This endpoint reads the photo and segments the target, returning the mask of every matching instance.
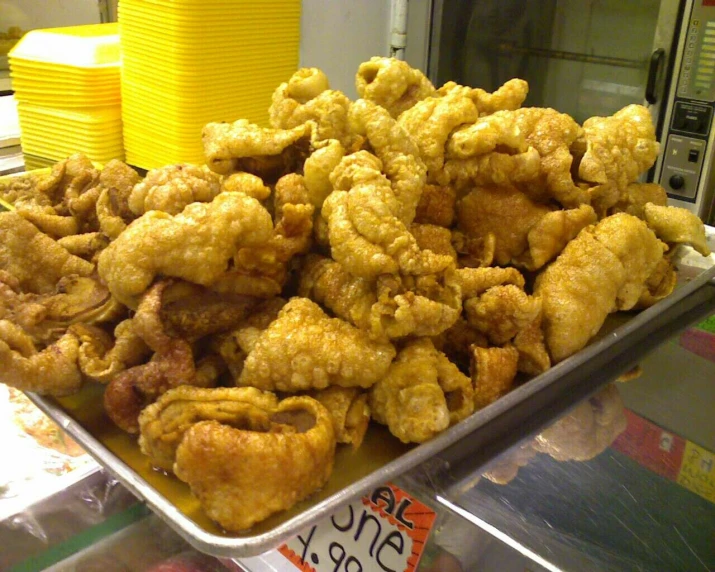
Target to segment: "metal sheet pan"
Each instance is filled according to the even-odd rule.
[[[263,553],[376,486],[392,479],[427,461],[435,461],[447,470],[461,460],[474,458],[475,466],[494,456],[537,427],[549,414],[553,415],[597,389],[631,366],[630,349],[657,340],[657,333],[683,322],[690,322],[715,309],[715,254],[706,259],[693,254],[690,248],[680,247],[678,287],[671,295],[652,307],[637,314],[612,315],[597,340],[587,347],[426,443],[415,447],[403,446],[383,428],[372,424],[364,443],[356,453],[342,446],[336,454],[335,470],[327,486],[290,510],[271,517],[242,535],[224,533],[203,514],[198,502],[190,493],[188,486],[173,477],[151,469],[147,459],[141,454],[134,438],[118,430],[104,414],[101,402],[102,386],[88,385],[78,394],[69,398],[53,399],[30,394],[30,398],[81,444],[122,483],[198,550],[213,555],[227,557],[245,557]],[[708,228],[711,243],[715,246],[715,229]]]

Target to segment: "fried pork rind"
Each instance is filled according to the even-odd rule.
[[[161,318],[162,299],[165,291],[171,284],[170,280],[156,282],[142,298],[136,313],[132,319],[132,326],[135,334],[140,337],[154,353],[150,362],[127,369],[114,377],[107,386],[104,393],[104,408],[108,415],[117,426],[129,433],[137,433],[139,429],[138,418],[142,409],[169,389],[183,385],[214,384],[216,380],[199,377],[191,345],[187,340],[169,335]]]
[[[604,213],[622,199],[626,192],[628,184],[636,181],[640,175],[654,164],[659,150],[659,145],[655,138],[655,131],[650,113],[647,108],[634,104],[625,107],[610,117],[593,117],[585,121],[583,125],[585,141],[587,145],[586,150],[578,165],[578,175],[581,180],[615,189],[616,193],[604,193],[600,190],[598,196],[592,197],[592,204],[599,214]]]
[[[108,237],[104,234],[100,232],[91,232],[77,235],[67,236],[58,240],[57,243],[73,255],[84,259],[94,264],[100,252],[106,248],[110,242]]]
[[[100,254],[98,267],[99,273],[115,297],[129,307],[136,307],[138,298],[149,286],[157,274],[181,278],[207,287],[218,280],[227,269],[228,263],[241,246],[256,245],[269,241],[273,230],[270,214],[257,200],[240,193],[220,193],[211,203],[192,203],[179,214],[174,216],[158,211],[150,211],[135,221]]]
[[[266,412],[270,429],[266,431],[256,431],[214,421],[202,421],[191,426],[185,433],[177,449],[174,472],[179,479],[187,483],[209,517],[229,532],[244,530],[274,513],[289,508],[324,485],[332,473],[335,445],[333,423],[327,410],[313,398],[303,396],[284,399],[274,410]]]
[[[668,296],[675,288],[678,279],[676,270],[670,258],[666,255],[660,261],[646,282],[646,287],[634,308],[637,309],[643,309],[651,306]]]
[[[134,332],[133,324],[130,318],[119,323],[115,328],[112,336],[102,329],[94,326],[83,324],[77,324],[70,327],[70,331],[79,339],[78,365],[83,375],[92,380],[100,383],[107,384],[119,373],[144,361],[149,355],[151,351],[144,341]]]
[[[525,279],[519,270],[515,268],[483,267],[481,268],[463,268],[455,270],[455,279],[461,289],[462,297],[464,300],[479,296],[494,286],[498,286],[510,284],[518,287],[523,290],[525,283]]]
[[[493,264],[496,250],[496,237],[493,233],[489,232],[485,235],[477,237],[471,237],[458,230],[452,230],[452,243],[458,256],[458,266],[471,268],[488,267]]]
[[[395,355],[395,349],[390,343],[370,340],[368,334],[339,319],[329,318],[313,301],[297,297],[290,300],[283,308],[274,322],[260,334],[246,360],[237,384],[243,386],[252,386],[260,389],[293,392],[315,389],[322,389],[332,385],[368,388],[384,375]]]
[[[501,266],[506,265],[526,252],[529,245],[528,238],[530,229],[552,210],[549,206],[535,202],[515,187],[490,187],[477,187],[457,203],[457,213],[458,227],[468,238],[481,239],[493,234],[495,240],[494,251],[494,263]]]
[[[373,419],[388,426],[391,433],[406,443],[420,443],[428,440],[473,412],[473,392],[471,382],[443,353],[438,351],[427,337],[410,342],[402,349],[386,374],[373,387],[370,393],[370,403]]]
[[[151,210],[159,210],[172,215],[178,214],[188,205],[194,202],[211,202],[221,191],[221,182],[219,176],[212,172],[205,166],[199,166],[187,164],[165,166],[157,169],[150,170],[144,180],[134,186],[128,198],[128,206],[135,216],[139,216]]]
[[[48,344],[55,341],[62,336],[70,325],[80,323],[91,325],[114,321],[124,315],[126,309],[111,297],[107,288],[93,278],[71,275],[60,278],[53,293],[44,294],[21,293],[11,288],[18,283],[6,284],[0,278],[0,312],[4,318],[9,319],[22,328],[35,342]]]
[[[19,289],[25,292],[43,294],[52,293],[61,277],[70,275],[89,276],[94,272],[94,265],[72,254],[15,212],[0,213],[0,269],[13,276],[17,281]]]
[[[418,102],[435,94],[435,88],[422,72],[409,66],[406,62],[392,58],[380,57],[374,57],[359,66],[355,79],[356,87],[359,97],[370,101],[386,109],[393,118],[398,118],[400,114],[409,109]]]
[[[663,187],[654,183],[632,183],[627,186],[624,196],[610,209],[609,214],[614,214],[618,212],[624,212],[645,220],[645,206],[649,203],[656,205],[666,207],[668,200],[667,193]]]
[[[656,269],[663,255],[663,245],[641,220],[631,215],[620,213],[606,218],[593,227],[588,227],[569,243],[557,259],[537,277],[534,292],[542,298],[546,341],[553,362],[559,362],[584,347],[600,329],[608,314],[618,309],[625,310],[632,309],[646,288],[646,281]]]
[[[67,333],[41,351],[36,348],[31,338],[18,326],[7,320],[0,320],[0,361],[3,365],[3,383],[20,390],[33,392],[43,395],[63,396],[78,392],[83,380],[77,365],[79,342],[73,334]]]
[[[449,328],[458,318],[461,308],[461,291],[452,272],[436,275],[413,278],[409,277],[383,276],[374,281],[353,276],[338,262],[312,254],[303,266],[299,288],[299,294],[317,301],[327,307],[337,316],[368,332],[373,339],[396,338],[411,336],[435,336]]]
[[[241,192],[260,201],[265,201],[271,194],[271,189],[264,185],[263,181],[259,176],[244,172],[237,172],[224,177],[221,183],[223,191],[232,192]]]
[[[452,236],[451,231],[447,228],[430,224],[413,223],[409,228],[410,233],[414,236],[418,246],[421,250],[430,250],[436,254],[448,256],[454,259],[455,263],[457,262],[457,254],[451,242]]]
[[[291,129],[270,129],[257,126],[244,119],[231,123],[209,123],[203,129],[202,136],[207,165],[213,171],[220,174],[228,174],[239,171],[246,172],[259,176],[267,183],[273,183],[285,174],[295,171],[304,162],[315,127],[315,122],[309,121]]]
[[[105,165],[99,176],[99,188],[100,192],[96,204],[96,213],[101,231],[112,240],[116,238],[136,216],[130,209],[128,205],[129,196],[133,188],[141,179],[136,171],[124,163],[118,160],[111,160]]]
[[[272,426],[268,414],[278,406],[278,399],[274,394],[253,388],[202,388],[187,386],[181,386],[168,391],[143,410],[139,418],[140,434],[139,443],[142,453],[148,456],[152,465],[157,468],[172,472],[178,447],[187,429],[198,422],[212,420],[225,423],[246,430],[268,432]]]
[[[513,263],[532,271],[539,269],[556,257],[571,240],[576,237],[582,229],[597,222],[597,215],[591,206],[585,204],[573,209],[552,211],[547,213],[529,229],[527,236],[528,250],[514,259]]]
[[[512,78],[506,82],[495,91],[493,93],[489,93],[479,88],[471,89],[470,96],[474,101],[481,115],[490,114],[502,110],[516,110],[522,105],[528,94],[529,88],[527,81],[517,78]],[[450,82],[444,86],[450,86]]]
[[[502,345],[512,340],[517,334],[535,321],[541,313],[541,301],[538,297],[530,296],[517,286],[509,284],[491,287],[480,296],[465,300],[464,307],[467,320],[470,325],[487,336],[490,342],[495,345]]]
[[[691,246],[699,253],[704,256],[709,256],[711,251],[708,246],[703,223],[695,214],[684,208],[646,204],[644,208],[646,222],[659,238],[670,245],[677,244],[686,244]]]
[[[368,393],[364,392],[357,388],[345,388],[337,386],[333,386],[309,394],[324,406],[329,412],[333,421],[336,439],[337,443],[350,444],[354,450],[359,448],[367,431],[370,419],[370,409],[368,405]]]
[[[473,401],[475,411],[485,407],[510,391],[513,385],[518,369],[519,351],[511,345],[503,347],[491,347],[487,348],[476,346],[471,348],[473,358],[472,365],[472,378],[474,385]]]
[[[322,147],[315,150],[306,160],[304,166],[304,179],[310,203],[320,210],[325,199],[332,192],[333,188],[330,178],[330,174],[340,162],[345,154],[345,150],[341,144],[336,140],[330,140]]]
[[[605,450],[626,427],[627,422],[620,394],[614,384],[609,384],[588,400],[580,403],[567,415],[549,427],[536,437],[533,446],[536,451],[548,454],[558,461],[585,461],[593,458]]]
[[[478,118],[478,112],[476,106],[466,93],[455,90],[440,97],[429,97],[418,102],[399,116],[398,124],[406,131],[418,147],[420,155],[429,173],[435,174],[442,170],[445,159],[445,148],[452,132],[461,125],[474,123]]]
[[[314,121],[316,125],[315,140],[320,141],[331,139],[336,140],[346,147],[350,145],[351,136],[349,131],[347,118],[350,101],[342,92],[329,89],[328,79],[322,71],[316,68],[301,68],[292,75],[288,82],[283,83],[274,91],[269,112],[270,125],[274,128],[289,129],[302,125],[309,121]]]
[[[427,184],[425,185],[417,207],[414,222],[424,224],[433,224],[447,228],[451,227],[454,220],[455,214],[456,193],[452,187]]]

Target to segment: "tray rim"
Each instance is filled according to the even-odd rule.
[[[611,348],[629,336],[646,327],[664,311],[673,308],[689,296],[709,284],[715,286],[715,254],[702,259],[714,263],[659,302],[635,315],[625,323],[583,349],[427,442],[417,446],[270,530],[258,534],[238,537],[221,536],[207,531],[183,513],[168,499],[143,479],[126,463],[114,454],[51,399],[28,392],[28,397],[42,410],[53,419],[126,487],[155,513],[197,550],[213,556],[235,558],[255,556],[275,548],[281,543],[319,520],[328,516],[345,504],[360,497],[373,488],[398,477],[419,465],[437,457],[442,452],[479,431],[488,432],[490,423],[518,404],[522,403]],[[715,236],[715,227],[705,227],[710,237]]]

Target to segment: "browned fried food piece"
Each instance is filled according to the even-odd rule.
[[[272,424],[268,415],[278,406],[278,399],[274,394],[253,388],[203,388],[188,386],[181,386],[169,390],[143,410],[139,418],[140,434],[139,443],[142,453],[148,456],[153,466],[167,471],[172,472],[178,446],[187,430],[193,425],[201,421],[213,420],[251,431],[269,432]]]
[[[549,206],[533,202],[528,196],[514,187],[501,187],[492,186],[476,188],[457,203],[457,217],[459,230],[471,238],[482,238],[492,234],[495,238],[494,262],[501,266],[509,264],[513,259],[522,255],[528,249],[528,234],[530,229],[552,210]]]
[[[527,97],[529,88],[527,82],[518,78],[514,78],[507,81],[495,91],[493,93],[489,93],[479,88],[472,89],[471,96],[477,106],[481,115],[493,113],[502,110],[515,110],[519,108]]]
[[[309,394],[324,406],[329,412],[333,421],[336,439],[337,443],[350,444],[354,450],[359,448],[367,431],[370,419],[370,409],[368,405],[368,393],[356,388],[345,388],[337,386],[333,386]]]
[[[662,244],[640,219],[624,213],[620,213],[606,218],[594,227],[588,227],[566,246],[558,258],[537,277],[534,290],[543,300],[543,321],[547,346],[554,363],[561,361],[584,347],[600,329],[609,313],[619,309],[631,309],[645,290],[647,281],[661,260],[663,251]]]
[[[205,166],[200,166],[188,164],[177,164],[150,170],[144,180],[134,186],[128,198],[128,206],[134,215],[139,216],[151,210],[159,210],[174,215],[179,213],[188,205],[194,202],[211,202],[221,191],[221,182],[219,176],[212,172]]]
[[[104,167],[99,175],[100,191],[96,204],[96,212],[101,231],[112,240],[116,238],[136,216],[129,208],[128,203],[129,197],[133,187],[142,180],[136,171],[121,161],[117,160],[111,160]]]
[[[571,172],[573,157],[570,150],[576,139],[583,136],[583,130],[570,116],[548,108],[540,108],[528,107],[513,111],[516,125],[525,138],[528,145],[536,149],[541,157],[541,172],[539,178],[524,185],[524,190],[529,194],[543,200],[553,198],[566,208],[575,208],[590,201],[589,193],[574,183]]]
[[[470,347],[474,345],[485,347],[489,345],[487,337],[482,333],[470,326],[463,316],[460,316],[452,326],[437,336],[431,338],[436,348],[446,354],[450,361],[457,365],[462,372],[468,372],[470,365],[472,356]]]
[[[451,242],[452,235],[449,229],[437,225],[427,224],[413,223],[409,228],[410,233],[414,236],[419,248],[423,250],[429,250],[437,254],[453,257],[456,264],[457,260],[457,254]]]
[[[385,376],[374,385],[370,393],[370,403],[373,419],[388,426],[390,432],[404,442],[420,443],[430,439],[453,424],[468,416],[473,410],[473,394],[471,382],[443,353],[438,351],[427,337],[409,342],[401,351]]]
[[[435,88],[423,73],[411,67],[405,62],[394,58],[374,57],[359,66],[355,79],[357,92],[360,97],[387,109],[391,116],[395,118],[418,102],[435,93]]]
[[[675,288],[678,278],[675,268],[670,258],[666,254],[658,264],[653,271],[646,282],[646,287],[634,308],[637,309],[643,309],[651,306],[668,296]]]
[[[538,297],[530,296],[517,286],[510,284],[491,287],[483,295],[465,300],[464,307],[468,323],[473,327],[486,335],[492,344],[501,345],[513,339],[518,333],[536,320],[541,312],[541,301]]]
[[[414,221],[417,223],[432,224],[448,228],[452,226],[454,220],[455,214],[456,193],[452,187],[427,184],[424,187],[418,204]]]
[[[269,431],[256,431],[214,421],[202,421],[188,428],[177,449],[174,470],[177,477],[187,483],[209,517],[229,532],[244,530],[274,513],[289,508],[324,485],[331,475],[334,457],[335,439],[332,421],[326,409],[313,399],[304,396],[288,398],[280,402],[275,410],[266,412],[271,426]]]
[[[303,163],[307,154],[315,123],[310,121],[288,130],[262,128],[244,119],[231,123],[209,123],[203,129],[202,136],[207,165],[213,171],[220,174],[228,174],[239,171],[247,172],[259,176],[267,183],[273,183],[285,174],[296,171]]]
[[[58,240],[58,244],[64,248],[73,255],[84,259],[95,265],[99,253],[107,247],[110,241],[108,237],[100,232],[90,232],[77,235],[67,236]]]
[[[494,233],[489,232],[485,235],[477,237],[471,237],[460,231],[452,229],[452,243],[458,256],[458,266],[471,268],[490,267],[493,263],[496,250],[496,237]]]
[[[585,461],[593,458],[605,450],[627,426],[623,403],[615,384],[609,384],[588,400],[580,403],[568,414],[538,435],[534,442],[535,450],[548,454],[558,461],[566,461],[570,460]]]
[[[232,192],[241,192],[257,200],[262,201],[266,200],[271,194],[271,189],[265,185],[260,177],[246,172],[236,172],[224,177],[221,183],[223,191]]]
[[[342,92],[330,89],[328,80],[323,71],[316,68],[301,68],[292,75],[288,82],[283,83],[274,91],[269,111],[270,123],[272,128],[291,129],[313,120],[316,124],[315,140],[320,141],[331,139],[339,141],[344,146],[349,146],[351,138],[347,118],[350,101]]]
[[[510,391],[513,385],[517,372],[519,357],[519,353],[511,344],[504,347],[491,347],[487,348],[476,346],[471,347],[473,358],[471,370],[474,387],[474,409],[478,410],[495,401]]]
[[[536,376],[548,370],[551,366],[551,360],[545,344],[544,334],[541,326],[542,322],[542,312],[529,324],[524,327],[518,332],[512,343],[519,353],[518,367],[518,371],[531,376]]]
[[[687,244],[691,246],[699,253],[704,256],[709,256],[711,251],[707,243],[703,222],[695,214],[684,208],[646,204],[644,208],[646,222],[659,238],[670,245],[675,244]]]
[[[256,200],[242,193],[223,192],[210,203],[192,203],[179,214],[174,216],[158,211],[150,211],[135,221],[100,254],[98,266],[99,274],[116,298],[130,307],[136,307],[137,299],[149,286],[157,274],[179,278],[209,287],[225,273],[228,263],[241,246],[261,244],[270,239],[273,229],[270,213]]]
[[[260,389],[293,392],[312,389],[320,389],[333,385],[368,388],[384,375],[395,355],[395,348],[389,343],[369,340],[368,334],[339,319],[329,318],[318,305],[307,299],[297,297],[290,300],[280,312],[277,319],[259,336],[247,358],[237,384],[244,386],[252,386]]]
[[[455,278],[460,287],[463,299],[473,298],[479,296],[494,286],[511,284],[523,289],[525,285],[525,279],[519,270],[515,268],[485,267],[479,268],[464,268],[455,270]]]
[[[15,212],[0,213],[0,269],[12,275],[18,281],[18,286],[22,291],[43,294],[53,292],[57,283],[61,277],[70,275],[89,276],[94,270],[94,265],[73,255]]]
[[[144,341],[135,333],[132,320],[128,319],[122,321],[116,326],[112,335],[100,328],[84,324],[76,324],[70,327],[70,331],[77,337],[80,343],[78,358],[78,365],[83,375],[97,382],[107,384],[119,373],[129,368],[142,363],[149,357],[151,351]]]
[[[645,204],[652,203],[659,206],[667,206],[668,199],[667,193],[663,187],[655,183],[631,183],[626,188],[625,192],[620,199],[610,210],[608,214],[614,214],[618,212],[624,212],[645,220]]]
[[[340,162],[345,154],[345,150],[338,140],[329,140],[321,147],[315,150],[306,160],[304,166],[304,178],[305,186],[308,192],[309,202],[314,205],[316,209],[320,209],[325,199],[333,191],[333,186],[330,180],[330,175]]]
[[[82,382],[82,377],[77,365],[79,342],[73,334],[67,333],[54,343],[42,350],[38,350],[30,337],[18,326],[7,320],[0,320],[0,361],[3,365],[3,383],[11,387],[44,395],[64,396],[74,393],[80,389]]]

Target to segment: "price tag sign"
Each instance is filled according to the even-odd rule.
[[[369,494],[348,505],[329,518],[311,527],[281,546],[278,550],[285,557],[301,572],[415,572],[436,516],[435,512],[395,485],[388,484],[376,488]]]

